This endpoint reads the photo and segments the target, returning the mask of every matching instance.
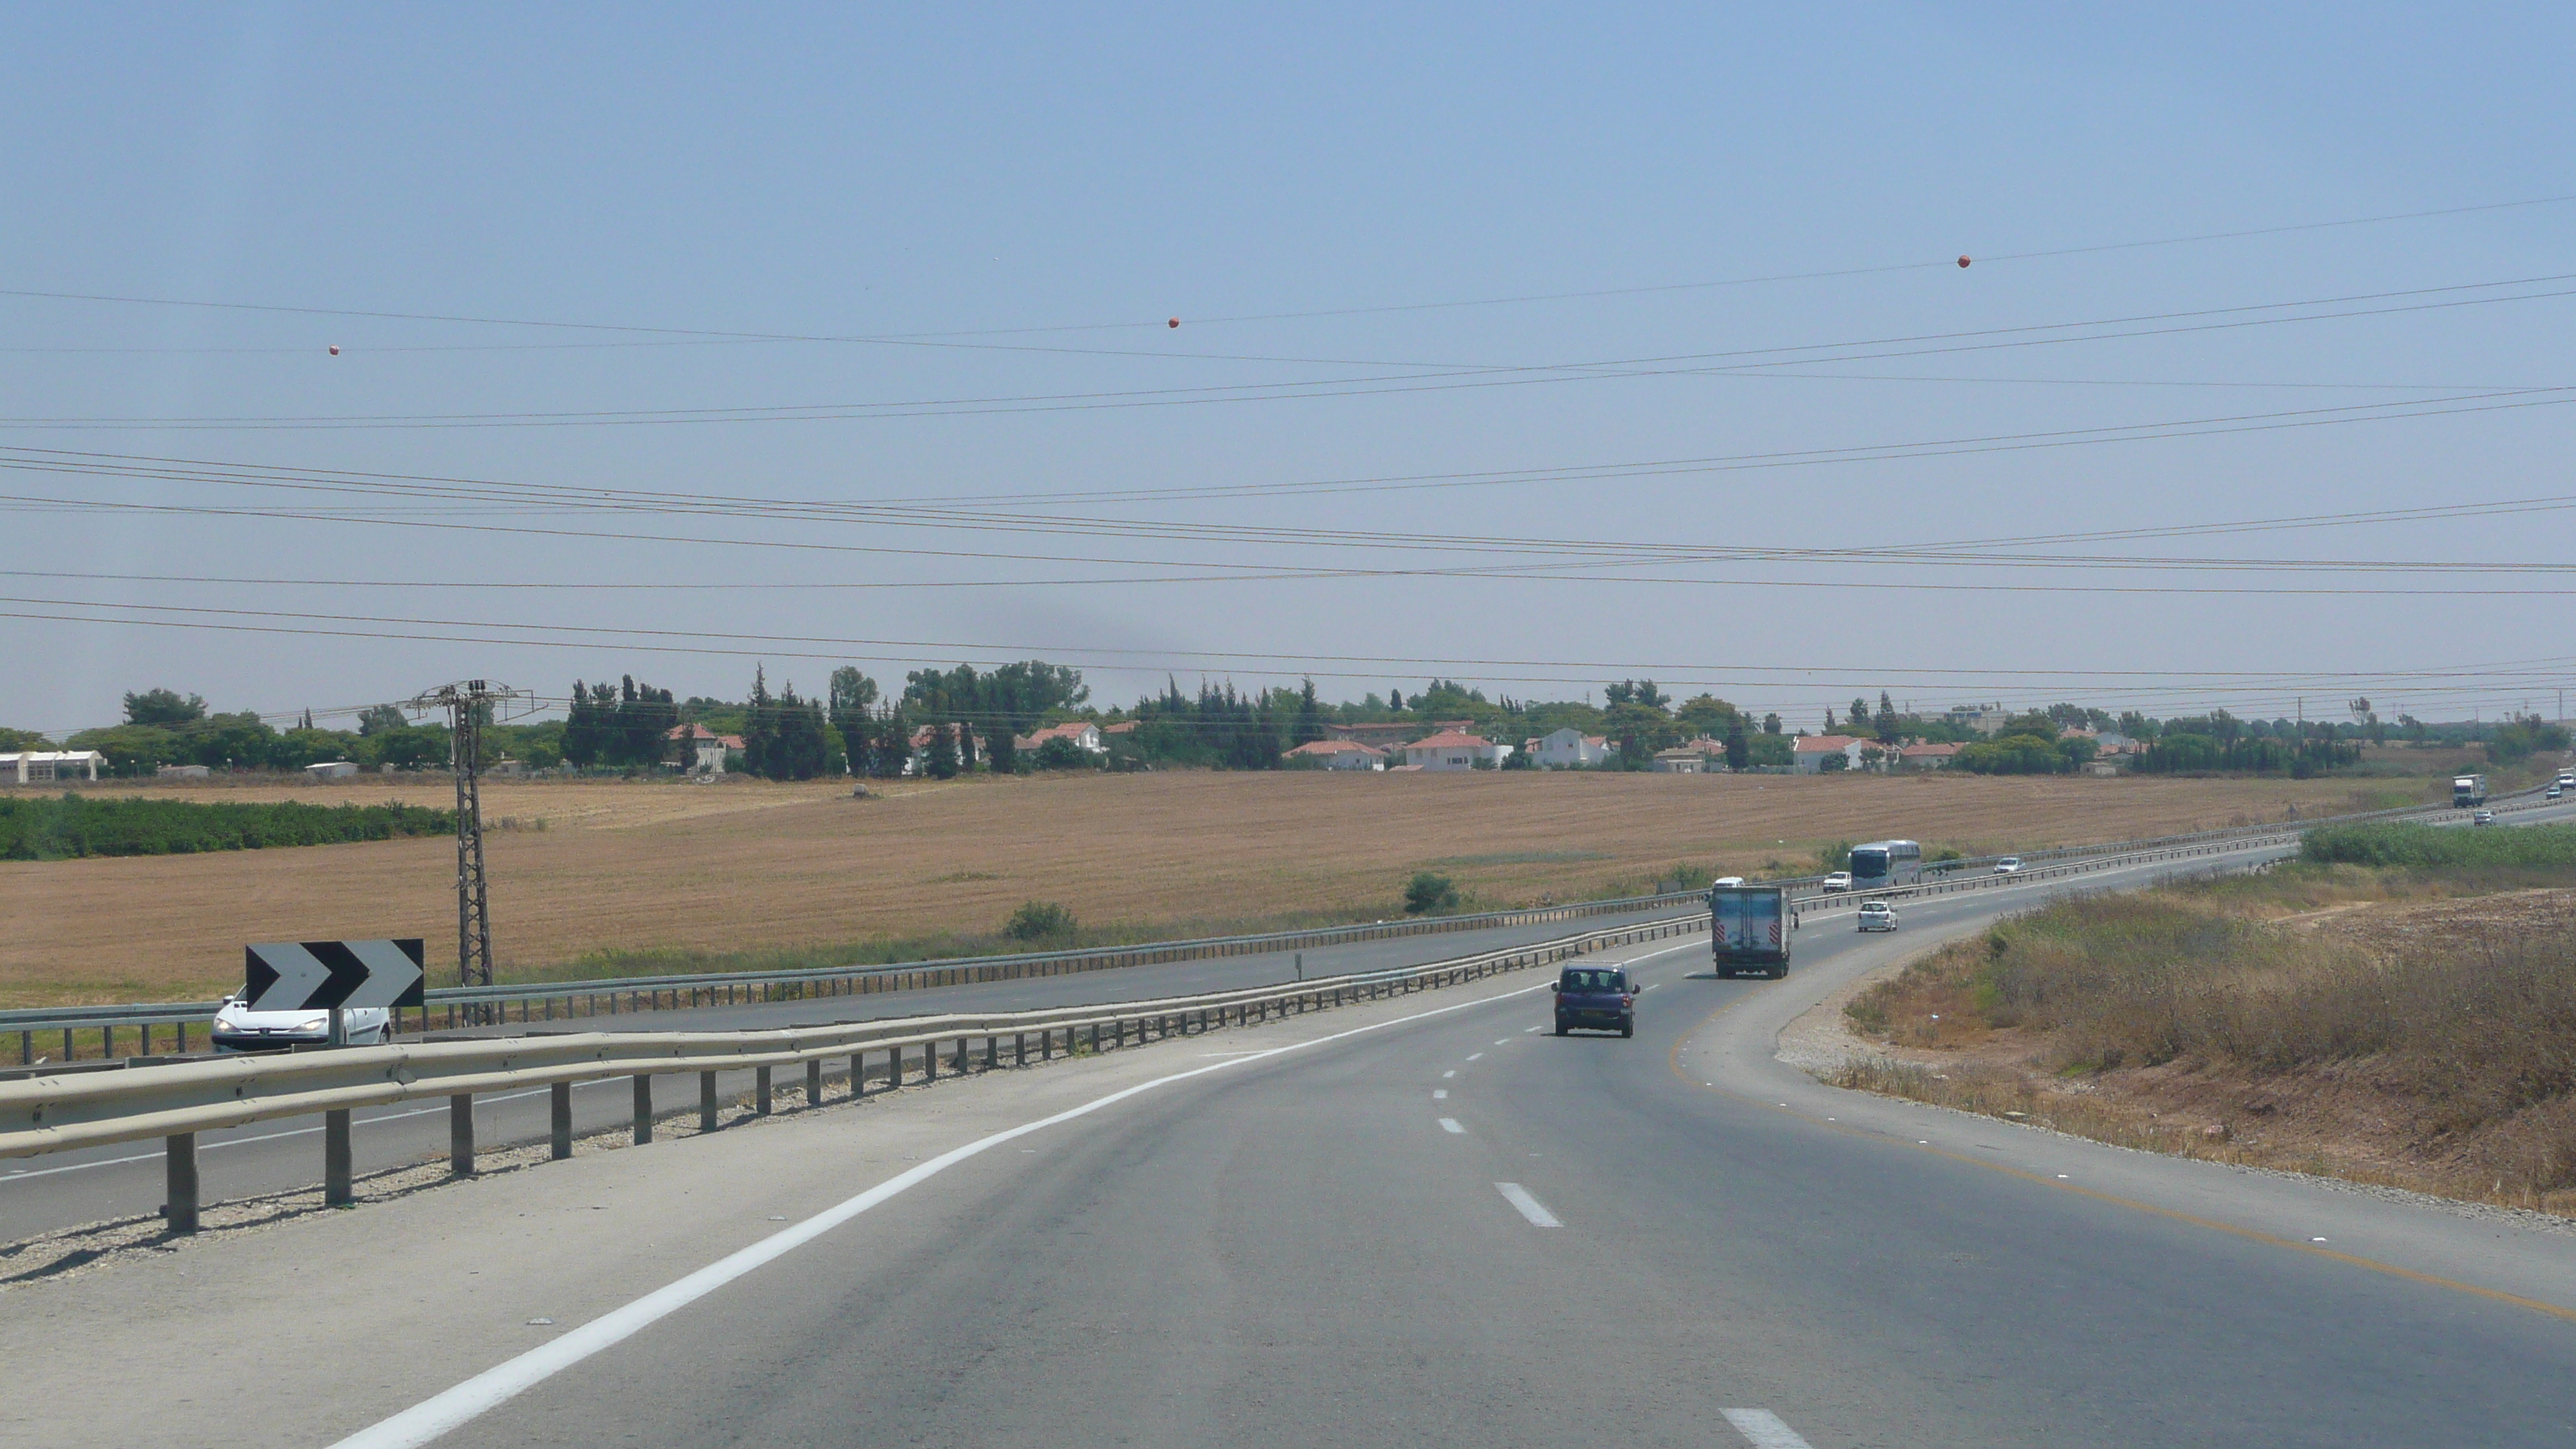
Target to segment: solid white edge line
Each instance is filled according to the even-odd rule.
[[[1812,1449],[1811,1445],[1776,1415],[1768,1410],[1748,1408],[1725,1408],[1721,1412],[1734,1428],[1757,1449]]]
[[[541,1345],[482,1372],[403,1411],[334,1442],[329,1449],[417,1449],[568,1368],[627,1339],[644,1328],[959,1163],[1041,1129],[1074,1120],[1159,1087],[1281,1055],[1504,1000],[1549,986],[1542,982],[1167,1075],[1116,1091],[1053,1115],[980,1138],[927,1161]],[[1532,1198],[1522,1212],[1547,1226],[1557,1225]]]
[[[1502,1196],[1533,1225],[1544,1228],[1561,1227],[1563,1223],[1519,1183],[1497,1181],[1494,1185]]]
[[[1446,1132],[1452,1134],[1463,1134],[1465,1129],[1456,1119],[1448,1117],[1442,1117],[1437,1119],[1439,1126]]]

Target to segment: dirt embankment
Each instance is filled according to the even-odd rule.
[[[2378,1183],[2459,1198],[2576,1215],[2576,888],[2520,890],[2470,898],[2314,901],[2315,883],[2290,870],[2279,883],[2069,902],[1942,948],[1848,998],[1841,1024],[1868,1049],[1812,1068],[1840,1083],[2010,1118],[2132,1147]],[[2284,895],[2305,908],[2279,911]]]
[[[1193,772],[893,783],[853,800],[847,782],[491,781],[484,786],[496,947],[504,975],[544,976],[588,952],[650,948],[702,952],[815,947],[995,930],[1025,900],[1063,902],[1086,924],[1130,923],[1157,932],[1394,915],[1405,877],[1424,868],[1452,876],[1476,905],[1508,905],[1647,887],[1661,872],[1752,873],[1771,863],[1806,870],[1824,842],[1906,836],[1980,853],[2317,816],[2382,803],[2348,782],[2202,779],[1668,776],[1513,772],[1443,775]],[[453,952],[453,846],[425,839],[287,850],[0,865],[0,1003],[203,998],[237,981],[245,941],[425,935],[434,957]],[[366,777],[336,784],[97,785],[97,791],[211,799],[453,803],[443,779]]]

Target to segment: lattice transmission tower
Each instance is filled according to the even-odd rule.
[[[438,687],[413,698],[403,707],[413,715],[445,711],[451,727],[451,761],[456,793],[458,924],[458,985],[466,987],[493,985],[491,938],[479,789],[484,728],[509,714],[532,712],[535,700],[530,692],[477,679]],[[479,1023],[483,1019],[484,1007],[470,1006],[466,1016]]]

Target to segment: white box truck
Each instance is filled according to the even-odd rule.
[[[2487,798],[2487,777],[2481,773],[2457,775],[2453,782],[2454,808],[2470,808],[2485,805]]]
[[[1791,934],[1797,925],[1786,888],[1780,886],[1713,886],[1709,893],[1713,963],[1719,976],[1735,976],[1749,972],[1777,979],[1786,976],[1791,953]]]

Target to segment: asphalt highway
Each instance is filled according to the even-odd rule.
[[[883,994],[643,1012],[582,1019],[583,1030],[745,1030],[890,1017],[1032,1009],[1216,992],[1292,980],[1300,953],[1277,952]],[[0,1162],[0,1242],[87,1223],[158,1214],[164,1193],[162,1156],[155,1141]],[[321,1180],[322,1136],[319,1118],[286,1118],[199,1136],[203,1201],[211,1203],[309,1187]],[[1677,912],[1665,910],[1369,941],[1303,951],[1303,972],[1311,977],[1384,969],[1554,938]],[[356,1114],[352,1144],[354,1167],[360,1175],[447,1156],[447,1108],[442,1101],[371,1109]],[[542,1089],[476,1098],[477,1148],[497,1149],[544,1141],[550,1132],[548,1093]],[[630,1088],[623,1080],[578,1084],[573,1095],[576,1133],[610,1131],[631,1122]],[[657,1107],[694,1114],[698,1088],[694,1076],[673,1075],[654,1081]],[[754,1088],[751,1072],[721,1075],[718,1083],[728,1105]],[[827,1094],[846,1086],[846,1062],[827,1072]],[[514,1023],[486,1034],[517,1034],[530,1029]],[[780,1073],[782,1086],[802,1074]]]
[[[1902,942],[1856,936],[1845,919],[1802,932],[1793,983],[1717,981],[1706,972],[1704,938],[1629,949],[1648,988],[1636,1038],[1549,1035],[1541,980],[1412,999],[1414,1017],[1354,1034],[1327,1015],[1302,1035],[1338,1038],[1172,1084],[1018,1138],[826,1230],[438,1436],[440,1445],[866,1443],[1656,1445],[1857,1446],[2562,1445],[2576,1440],[2576,1319],[2481,1297],[2433,1274],[2380,1271],[2109,1195],[2057,1188],[2043,1133],[2020,1161],[1975,1162],[1972,1136],[1916,1109],[1954,1151],[1843,1123],[1826,1088],[1822,1116],[1773,1100],[1748,1055],[1731,1082],[1703,1063],[1708,1040],[1810,974],[1892,956]],[[1908,933],[1965,928],[2039,892],[1926,901],[1906,911]],[[1203,1068],[1212,1037],[1170,1070]]]

